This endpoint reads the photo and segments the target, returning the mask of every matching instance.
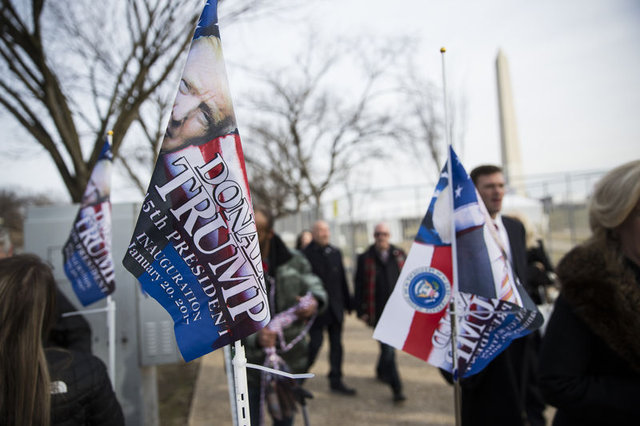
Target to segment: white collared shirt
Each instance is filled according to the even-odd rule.
[[[512,254],[511,254],[509,237],[508,236],[506,229],[502,220],[502,217],[499,213],[494,220],[494,222],[498,228],[499,233],[504,245],[505,250],[509,261],[513,264]]]

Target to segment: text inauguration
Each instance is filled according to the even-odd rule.
[[[220,328],[220,336],[230,331],[225,317],[234,322],[245,315],[251,320],[259,323],[268,318],[269,313],[266,295],[262,283],[262,271],[258,239],[251,207],[241,185],[231,178],[227,165],[219,152],[211,160],[201,165],[193,167],[185,156],[180,156],[172,161],[173,177],[164,184],[152,186],[164,203],[172,193],[180,194],[180,203],[173,202],[169,211],[181,225],[181,232],[175,230],[163,234],[197,280],[203,292],[209,299],[207,306],[211,317]],[[195,300],[184,275],[167,260],[163,259],[162,252],[144,231],[135,235],[128,252],[145,270],[151,281],[173,285],[182,292],[191,311],[190,321],[197,321],[200,317],[200,304]],[[151,199],[147,199],[142,208],[160,232],[167,226],[167,216]],[[143,248],[154,260],[154,264],[163,270],[163,276],[170,277],[171,283],[166,283],[158,271],[137,252]]]

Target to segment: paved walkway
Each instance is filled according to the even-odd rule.
[[[372,339],[372,330],[350,315],[345,322],[344,338],[345,354],[344,371],[346,384],[357,389],[358,394],[353,397],[341,396],[330,392],[326,376],[328,371],[328,343],[326,339],[318,359],[311,372],[316,374],[315,378],[306,381],[305,385],[315,396],[308,403],[308,411],[311,425],[343,424],[380,426],[387,425],[454,425],[453,404],[453,390],[441,377],[437,369],[401,351],[397,351],[398,364],[408,400],[401,404],[392,403],[390,387],[375,380],[375,365],[378,353],[378,342]],[[224,367],[223,351],[219,350],[203,357],[192,403],[189,426],[232,426],[227,383]],[[303,424],[300,412],[296,417],[296,425]]]

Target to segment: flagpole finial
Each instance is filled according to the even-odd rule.
[[[106,133],[110,136],[113,136],[113,130],[110,130]]]
[[[440,50],[441,53],[445,53],[446,52],[446,48],[445,47],[441,47]]]

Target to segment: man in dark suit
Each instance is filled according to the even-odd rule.
[[[356,391],[343,383],[342,363],[343,359],[342,333],[344,316],[344,310],[352,311],[352,301],[346,278],[341,252],[338,248],[329,244],[330,233],[328,224],[320,220],[315,223],[312,229],[313,240],[304,250],[305,255],[311,264],[313,273],[319,276],[328,295],[328,307],[321,315],[317,317],[309,332],[310,337],[309,352],[309,368],[313,365],[323,342],[323,333],[326,328],[328,332],[330,348],[329,358],[330,364],[329,378],[331,390],[344,395],[355,395]]]
[[[510,426],[527,425],[542,426],[546,423],[543,414],[545,407],[537,385],[537,344],[540,338],[539,333],[535,332],[523,338],[515,340],[482,371],[476,375],[461,381],[462,393],[462,422],[463,426],[488,424]],[[527,291],[531,293],[526,280],[527,268],[525,234],[524,226],[519,220],[501,215],[502,203],[505,192],[505,182],[501,167],[485,165],[473,169],[470,175],[504,243],[506,253],[516,276]]]
[[[526,234],[524,226],[518,219],[501,215],[502,203],[505,193],[505,183],[502,169],[496,166],[490,165],[484,165],[473,169],[470,176],[480,195],[504,243],[508,258],[515,272],[521,283],[530,294],[535,289],[529,289],[526,279],[527,269],[526,244]]]

